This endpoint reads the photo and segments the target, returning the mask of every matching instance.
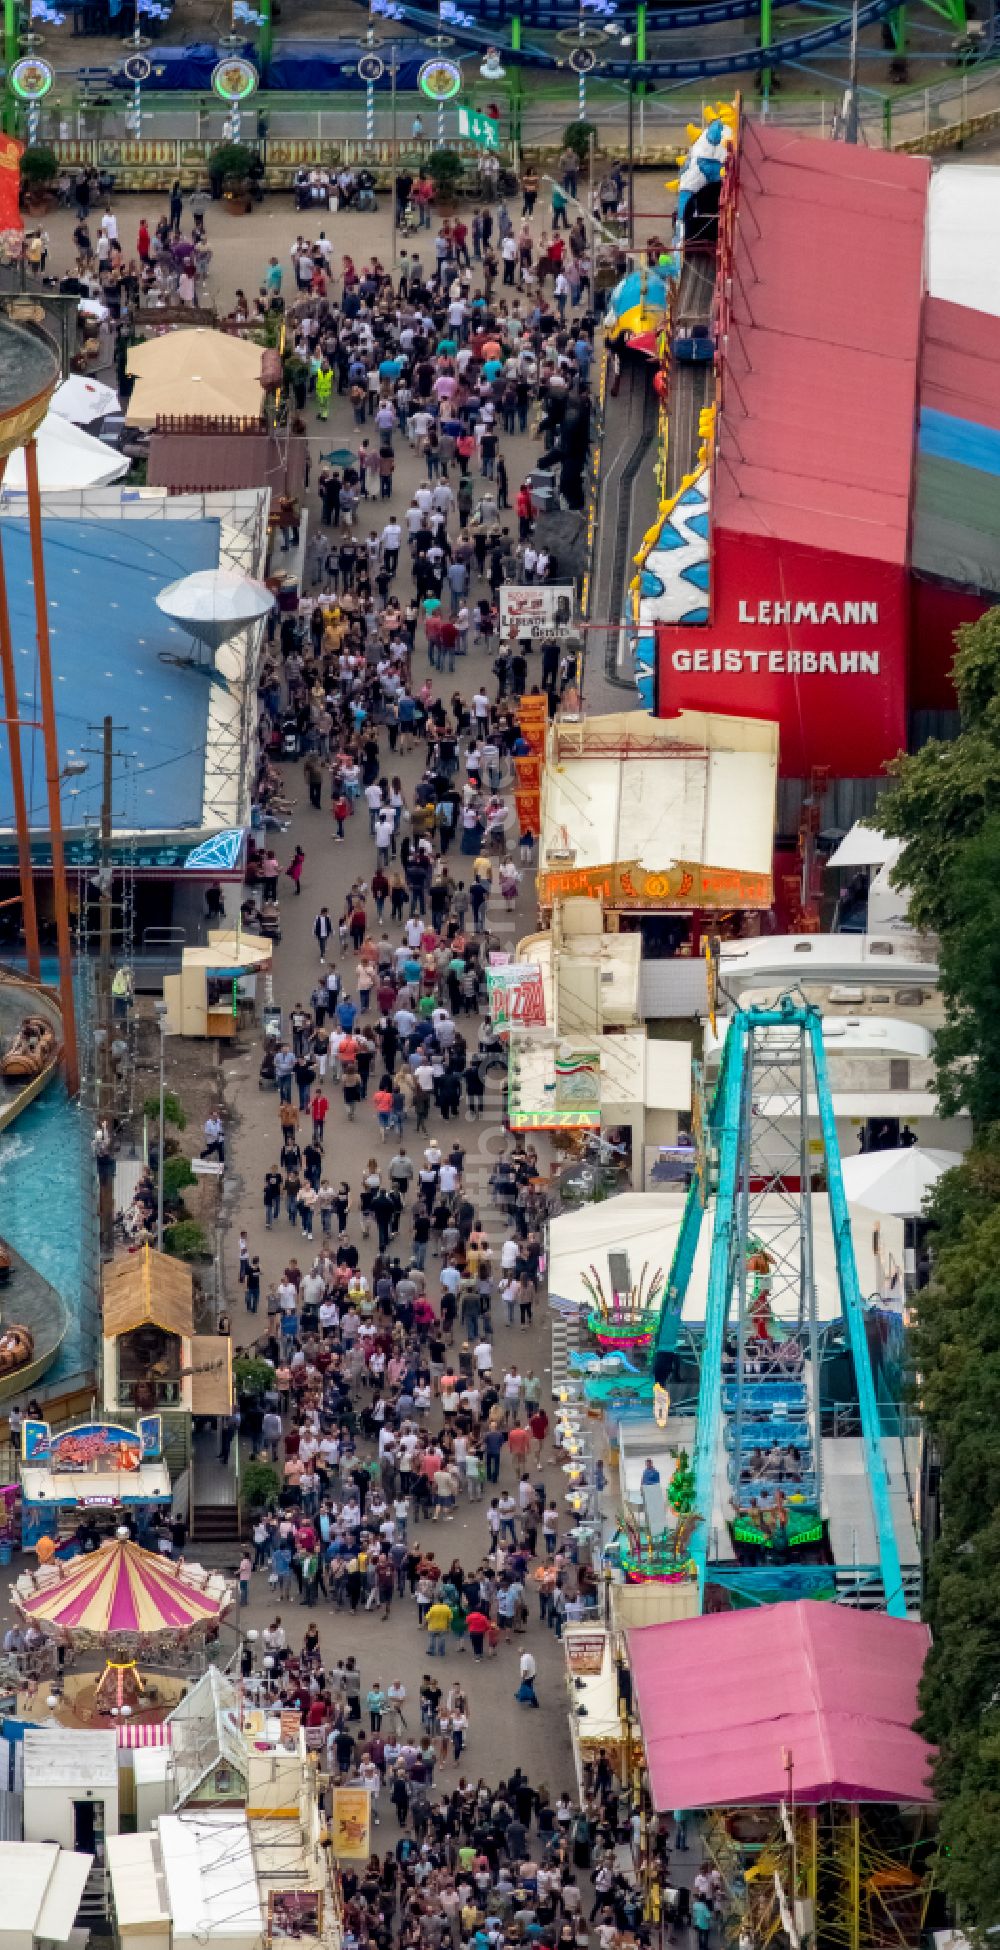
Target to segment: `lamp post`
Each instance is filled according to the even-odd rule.
[[[159,1065],[158,1145],[157,1199],[157,1251],[163,1253],[164,1213],[164,1140],[165,1046],[167,1005],[163,1001],[154,1003],[158,1024],[160,1040]]]
[[[68,899],[60,795],[60,774],[42,537],[36,442],[34,436],[25,445],[25,457],[30,544],[35,603],[39,685],[45,756],[55,912],[66,1082],[69,1095],[75,1095],[79,1086],[79,1069],[74,1006]]]

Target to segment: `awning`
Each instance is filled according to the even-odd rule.
[[[878,829],[859,823],[854,825],[827,859],[826,866],[847,869],[863,866],[893,865],[903,851],[903,843]]]
[[[172,1742],[172,1729],[169,1722],[151,1723],[138,1723],[131,1721],[119,1724],[116,1730],[118,1747],[122,1749],[153,1748],[170,1746]]]

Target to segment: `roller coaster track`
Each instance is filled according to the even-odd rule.
[[[736,73],[769,70],[804,60],[852,37],[852,18],[849,14],[825,25],[770,44],[765,48],[743,46],[728,53],[681,59],[647,58],[638,76],[635,62],[602,52],[593,78],[629,82],[640,78],[645,82],[705,79]],[[514,64],[557,70],[565,63],[558,52],[533,42],[516,50],[503,42],[504,59]],[[497,43],[497,34],[488,28],[446,22],[448,37],[460,47],[483,51]],[[423,8],[402,4],[395,15],[422,35],[434,37],[441,29],[438,14]],[[858,34],[896,11],[897,0],[868,0],[858,10],[856,18]],[[721,18],[739,17],[745,11],[744,0],[736,0],[740,11],[734,16],[724,7]],[[712,9],[698,9],[702,22]],[[669,17],[679,26],[682,18],[674,14]],[[692,25],[693,15],[685,22]]]
[[[609,684],[635,694],[634,680],[621,677],[618,667],[621,626],[626,620],[627,598],[635,541],[634,487],[656,434],[657,408],[648,366],[632,360],[624,364],[621,390],[616,398],[606,401],[598,518],[595,525],[598,539],[594,557],[592,613],[608,619],[604,650],[604,677]],[[619,430],[618,446],[610,452],[609,429],[612,425]],[[599,517],[606,509],[611,517],[603,524]]]

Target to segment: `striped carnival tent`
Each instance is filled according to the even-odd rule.
[[[14,1603],[23,1616],[50,1637],[64,1643],[111,1645],[134,1652],[141,1642],[165,1637],[182,1640],[216,1625],[234,1603],[234,1589],[219,1575],[208,1576],[199,1566],[188,1567],[141,1548],[124,1534],[105,1542],[97,1551],[74,1559],[64,1566],[48,1563],[30,1577],[21,1577],[11,1591]]]

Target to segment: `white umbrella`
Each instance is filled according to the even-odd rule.
[[[111,413],[120,412],[119,396],[112,387],[79,374],[72,374],[56,390],[52,398],[50,410],[66,420],[84,426]]]
[[[41,491],[68,490],[108,485],[128,473],[128,459],[69,420],[61,418],[50,411],[37,430],[37,448],[39,484]],[[4,480],[4,489],[24,493],[27,487],[23,447],[10,455]]]
[[[949,1150],[910,1146],[847,1157],[842,1162],[843,1181],[848,1203],[861,1205],[873,1211],[902,1218],[916,1218],[921,1214],[926,1196],[943,1173],[962,1163],[962,1155]]]
[[[234,570],[218,569],[193,573],[165,587],[156,598],[157,608],[183,626],[191,636],[214,651],[252,622],[266,615],[274,605],[274,595],[264,585]]]

